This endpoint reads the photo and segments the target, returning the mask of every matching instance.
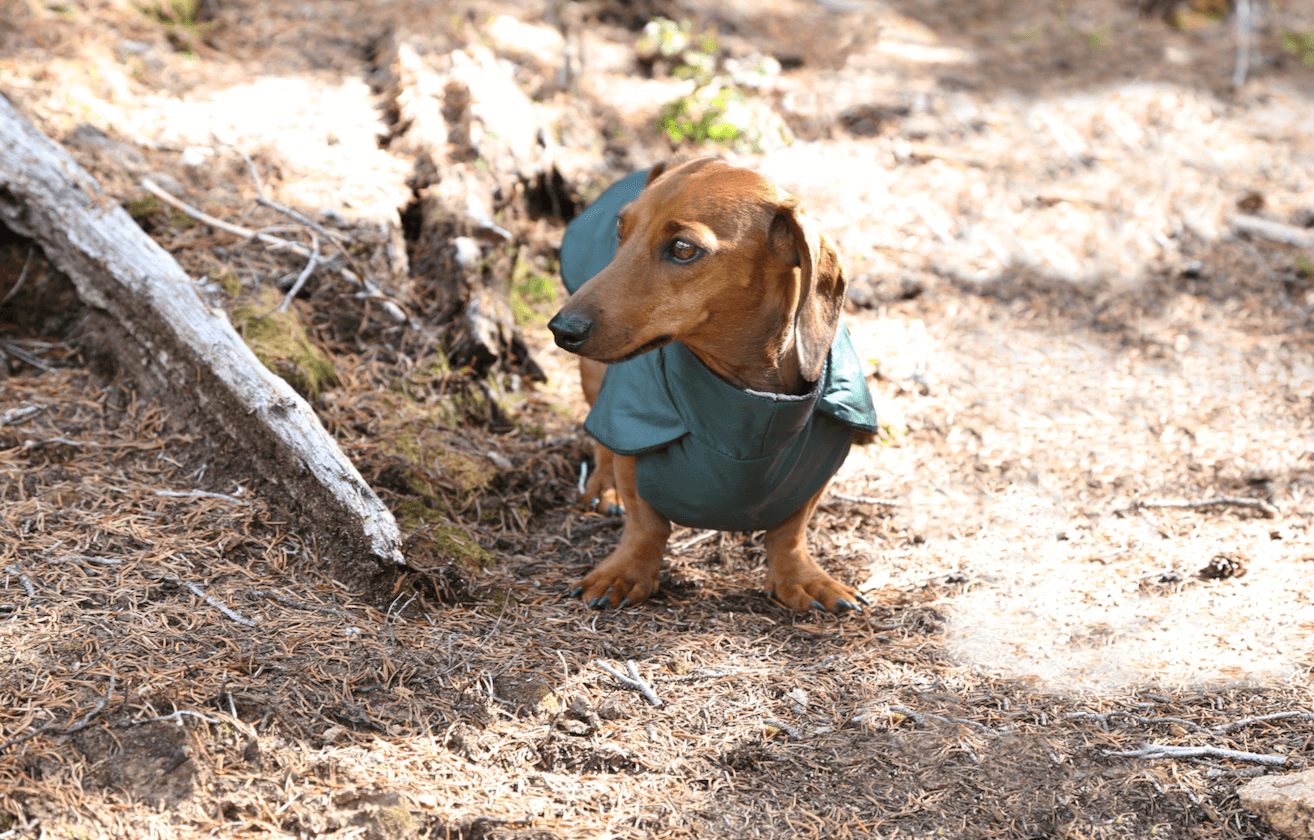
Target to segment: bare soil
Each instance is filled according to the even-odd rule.
[[[879,442],[854,452],[813,524],[815,550],[874,603],[860,615],[789,614],[759,592],[764,556],[758,535],[676,531],[659,595],[640,609],[592,612],[564,594],[615,543],[619,523],[575,509],[584,409],[571,360],[549,345],[550,298],[530,299],[519,323],[545,382],[524,364],[476,374],[444,365],[431,331],[404,326],[330,273],[315,274],[293,307],[337,372],[311,394],[316,412],[404,525],[410,569],[362,582],[335,578],[314,532],[266,505],[241,456],[173,421],[167,400],[143,400],[96,344],[69,284],[27,242],[0,238],[0,298],[0,346],[0,837],[672,838],[677,837],[1256,838],[1277,836],[1234,795],[1245,777],[1304,766],[1311,754],[1314,550],[1311,546],[1314,252],[1238,233],[1238,214],[1314,227],[1314,72],[1282,37],[1314,28],[1314,8],[1293,1],[1263,6],[1246,82],[1232,87],[1237,28],[1201,3],[1179,6],[1171,24],[1163,4],[1011,2],[602,2],[562,4],[550,18],[536,3],[202,2],[202,22],[186,26],[167,5],[107,2],[0,6],[0,90],[71,151],[230,312],[258,300],[303,265],[145,202],[138,181],[146,175],[210,213],[250,227],[296,224],[256,202],[248,155],[269,195],[346,235],[357,258],[420,318],[438,305],[434,280],[388,251],[398,223],[417,267],[414,174],[426,165],[390,147],[400,128],[379,46],[402,29],[490,45],[560,130],[554,189],[507,194],[498,211],[512,243],[486,252],[491,274],[550,270],[566,218],[610,180],[674,152],[652,120],[681,84],[634,61],[637,30],[655,13],[714,27],[731,56],[776,55],[786,69],[763,95],[796,139],[758,154],[725,153],[796,191],[839,242],[851,274],[850,324],[887,429]],[[494,25],[500,13],[566,36],[527,54]],[[659,706],[603,668],[645,680]]]

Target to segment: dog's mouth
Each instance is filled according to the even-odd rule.
[[[608,364],[613,364],[630,360],[642,354],[671,342],[674,337],[670,334],[664,334],[653,339],[641,345],[628,353],[617,358],[606,360],[598,360]]]

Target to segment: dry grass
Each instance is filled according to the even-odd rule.
[[[764,556],[756,536],[676,531],[659,595],[643,608],[594,613],[563,595],[616,541],[616,523],[573,510],[582,413],[570,363],[531,336],[549,383],[517,391],[506,374],[479,381],[442,365],[435,331],[398,326],[384,300],[422,317],[440,306],[430,277],[397,278],[376,298],[336,275],[317,275],[293,310],[335,362],[338,383],[314,401],[320,417],[404,524],[411,568],[352,589],[333,577],[312,531],[292,529],[241,470],[242,455],[197,438],[62,342],[76,308],[38,253],[28,289],[1,317],[9,375],[0,379],[0,837],[630,837],[1256,838],[1273,836],[1233,795],[1245,776],[1302,765],[1311,753],[1309,633],[1309,282],[1292,249],[1206,235],[1252,192],[1288,222],[1314,193],[1283,79],[1223,108],[1213,87],[1230,72],[1226,39],[1141,28],[1123,5],[1092,3],[1064,18],[1044,3],[1015,3],[986,15],[961,4],[914,3],[879,18],[893,42],[921,45],[914,17],[936,27],[950,47],[989,59],[950,67],[896,58],[855,26],[826,23],[803,48],[790,114],[809,143],[756,162],[809,198],[840,240],[873,309],[850,313],[862,357],[881,360],[873,386],[894,435],[853,455],[836,489],[899,502],[885,507],[831,499],[816,517],[813,543],[826,564],[877,602],[861,616],[792,615],[759,592]],[[216,215],[248,227],[298,226],[255,201],[246,162],[206,133],[218,129],[251,153],[269,194],[306,212],[350,203],[350,220],[323,220],[348,238],[358,274],[391,278],[398,260],[375,215],[405,194],[405,168],[369,139],[388,130],[363,85],[365,43],[391,24],[368,5],[300,3],[306,14],[225,1],[213,29],[167,33],[121,3],[90,4],[75,22],[38,10],[6,41],[1,81],[56,135],[85,119],[164,146],[107,146],[83,129],[61,138],[125,205],[148,173]],[[140,206],[142,224],[227,306],[258,296],[304,261],[242,243],[158,208]],[[600,70],[584,94],[547,103],[577,118],[564,137],[628,134],[608,166],[633,165],[662,150],[632,77]],[[789,47],[815,3],[718,10],[776,52]],[[507,219],[529,255],[549,254],[561,225],[521,216]],[[1274,508],[1153,509],[1136,502],[1220,496],[1259,498]],[[1107,93],[1123,62],[1178,90],[1168,113],[1160,89]],[[293,103],[282,123],[242,123],[243,110],[273,93]],[[1253,156],[1213,169],[1196,165],[1202,137]],[[0,242],[0,294],[26,262],[26,244]],[[1114,16],[1115,49],[1086,56],[1102,9]],[[1237,751],[1169,758],[1130,754],[1148,745]],[[1121,114],[1140,126],[1146,158],[1108,127]],[[1094,155],[1082,164],[1052,138],[1067,129]],[[188,144],[220,148],[205,167],[180,163]],[[592,34],[621,43],[628,35],[606,13]],[[662,705],[615,680],[631,666]],[[1021,17],[1045,22],[1038,35],[1013,38]],[[1156,58],[1165,46],[1194,54],[1194,64]],[[1161,254],[1150,231],[1173,237]]]

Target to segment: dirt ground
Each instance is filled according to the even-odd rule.
[[[210,213],[250,227],[290,224],[256,201],[247,154],[271,196],[352,237],[360,260],[384,261],[390,223],[413,239],[414,160],[395,147],[400,108],[379,57],[392,34],[439,31],[490,47],[558,130],[556,212],[507,199],[498,211],[513,240],[490,258],[493,272],[549,271],[568,214],[614,178],[673,153],[653,119],[684,83],[634,59],[640,28],[655,14],[712,28],[731,57],[776,56],[784,70],[760,95],[794,136],[758,152],[717,151],[766,173],[800,196],[840,244],[852,282],[848,321],[886,428],[880,442],[854,451],[814,522],[814,550],[874,603],[860,615],[791,615],[761,594],[761,536],[676,530],[658,597],[638,609],[590,611],[564,594],[615,543],[619,523],[575,509],[575,476],[588,454],[572,360],[552,347],[545,326],[561,287],[523,299],[518,322],[546,382],[506,369],[480,379],[445,366],[425,334],[398,326],[330,274],[315,275],[294,307],[336,370],[312,395],[316,412],[402,523],[410,567],[363,590],[333,578],[314,532],[267,505],[235,453],[172,421],[167,401],[146,400],[86,341],[77,297],[37,249],[7,233],[1,243],[0,324],[0,837],[674,838],[678,837],[1275,838],[1234,794],[1247,777],[1303,767],[1314,752],[1314,552],[1310,538],[1314,448],[1314,252],[1241,233],[1241,216],[1314,229],[1314,66],[1313,4],[1284,0],[1258,9],[1246,81],[1234,88],[1237,27],[1205,3],[888,0],[660,0],[555,4],[207,0],[194,26],[166,3],[0,3],[0,91],[68,149],[206,289],[251,302],[302,265],[143,201],[145,174]],[[390,281],[422,313],[434,292],[416,271]],[[518,42],[498,14],[528,25]]]

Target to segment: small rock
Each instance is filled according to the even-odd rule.
[[[1296,840],[1314,840],[1314,769],[1296,773],[1264,776],[1253,780],[1240,787],[1237,792],[1242,804],[1249,810],[1261,816],[1275,829]]]
[[[194,168],[207,164],[215,155],[214,150],[206,147],[196,146],[188,146],[183,151],[180,158],[180,163],[184,166]]]

